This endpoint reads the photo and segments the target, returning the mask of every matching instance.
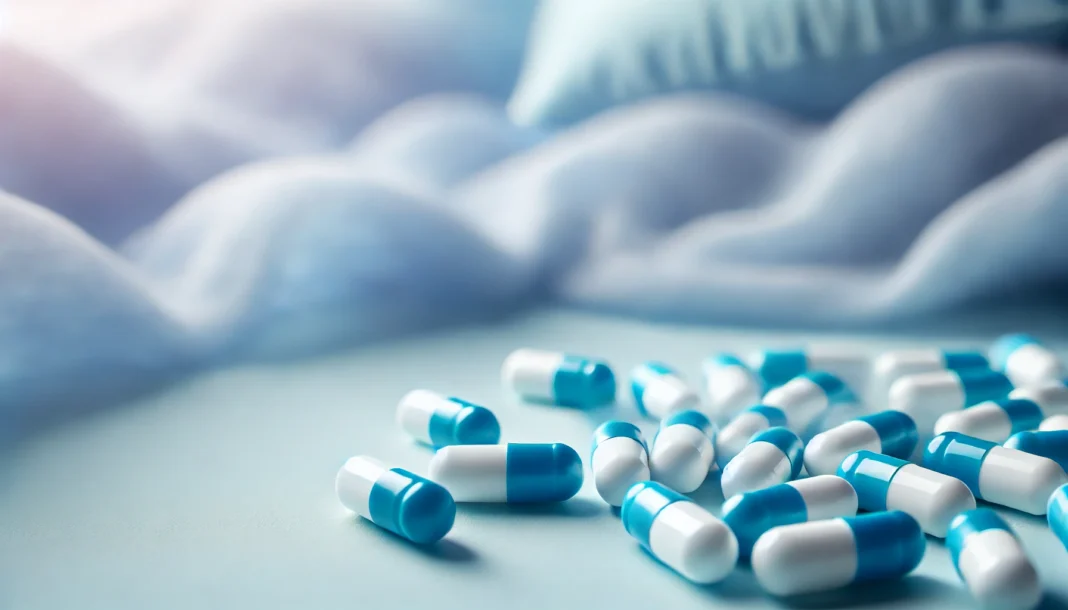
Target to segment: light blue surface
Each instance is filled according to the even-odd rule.
[[[614,414],[517,403],[499,387],[499,366],[511,349],[526,345],[601,355],[623,371],[656,353],[693,379],[711,346],[744,354],[761,347],[812,341],[855,344],[870,351],[913,346],[963,347],[986,342],[1011,327],[1007,322],[963,330],[966,318],[935,332],[853,335],[660,326],[573,314],[544,313],[521,319],[401,340],[289,365],[248,366],[202,375],[154,396],[66,422],[0,454],[0,608],[16,610],[274,610],[389,610],[425,606],[441,610],[577,608],[647,609],[652,595],[664,608],[783,608],[783,604],[762,595],[750,574],[742,569],[719,585],[701,588],[688,584],[645,554],[597,495],[590,477],[576,498],[555,506],[459,506],[455,527],[440,545],[423,551],[343,511],[333,494],[333,479],[340,464],[351,455],[365,453],[423,475],[432,451],[409,440],[393,421],[396,401],[415,386],[451,393],[495,409],[507,442],[565,442],[585,454],[595,426],[612,417],[637,417],[627,404]],[[974,608],[941,542],[929,538],[927,555],[914,574],[903,581],[848,590],[797,603],[807,608],[881,608],[907,610],[962,610]],[[1057,594],[1045,609],[1062,608],[1068,599],[1068,555],[1041,518],[997,508],[1021,538],[1048,588]],[[1062,316],[1029,316],[1025,328],[1038,330],[1051,346],[1065,347]],[[721,499],[714,479],[692,496],[718,514]],[[640,421],[644,434],[652,434],[656,423]]]

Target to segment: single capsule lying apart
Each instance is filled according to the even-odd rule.
[[[989,357],[992,368],[1005,373],[1015,385],[1026,386],[1049,380],[1061,379],[1068,374],[1063,364],[1055,353],[1028,334],[1010,334],[998,338],[991,347]]]
[[[436,447],[464,444],[497,444],[500,438],[500,428],[497,419],[489,409],[456,398],[448,397],[426,390],[414,390],[405,395],[398,404],[396,418],[400,427],[418,441]]]
[[[724,498],[730,498],[738,494],[762,489],[795,479],[799,475],[802,465],[803,443],[797,435],[784,427],[776,427],[757,434],[736,457],[727,464],[721,475],[721,484]]]
[[[651,474],[652,480],[659,482],[676,491],[686,493],[696,490],[706,479],[715,457],[713,442],[715,428],[706,415],[697,411],[689,410],[676,413],[661,421],[660,427],[654,439],[650,459]]]
[[[783,596],[831,590],[855,583],[903,577],[917,567],[925,554],[926,541],[918,522],[903,511],[885,512],[789,525],[773,528],[761,537],[753,548],[751,562],[756,579],[765,590],[774,595]]]
[[[647,362],[635,367],[631,374],[631,386],[634,399],[639,412],[643,416],[661,419],[679,411],[700,409],[700,400],[697,394],[691,390],[679,374],[666,365],[656,362]]]
[[[742,560],[748,560],[753,546],[759,537],[772,528],[784,525],[856,515],[858,507],[857,494],[851,485],[839,476],[821,475],[776,485],[760,490],[736,495],[726,501],[722,508],[723,520],[731,529],[738,539],[739,555]]]
[[[631,423],[619,421],[609,421],[598,427],[594,434],[590,463],[597,492],[610,506],[620,506],[628,489],[638,482],[649,480],[650,476],[648,449],[639,429]]]
[[[455,519],[456,508],[452,496],[442,486],[400,468],[387,469],[380,461],[366,456],[356,456],[347,460],[337,474],[335,485],[336,495],[343,506],[383,528],[417,544],[428,544],[438,541],[450,531]]]
[[[1034,432],[1026,431],[1015,434],[1004,443],[1004,447],[1021,451],[1053,460],[1064,470],[1068,471],[1068,430],[1058,430],[1054,431],[1038,431]]]
[[[715,441],[716,462],[722,469],[732,459],[740,453],[755,435],[771,428],[786,425],[786,415],[781,409],[764,405],[756,405],[741,412],[717,433]]]
[[[935,437],[926,447],[923,457],[923,466],[964,481],[978,499],[1037,515],[1045,514],[1047,501],[1054,489],[1068,482],[1068,476],[1058,464],[1050,459],[1026,453],[962,434],[950,432]]]
[[[706,359],[702,364],[702,368],[707,392],[709,397],[709,413],[712,417],[720,419],[729,419],[745,408],[759,403],[763,392],[763,381],[732,354],[720,354]]]
[[[782,385],[794,378],[808,372],[825,371],[842,379],[852,388],[865,389],[869,372],[869,357],[859,350],[843,347],[819,346],[801,350],[767,350],[755,353],[748,360],[751,370],[757,373],[764,382],[766,389],[771,389]]]
[[[1040,431],[1068,430],[1068,415],[1056,415],[1048,417],[1044,420],[1039,427]]]
[[[1054,533],[1064,546],[1068,550],[1068,484],[1057,489],[1051,496],[1048,502],[1047,511],[1047,518],[1050,529]]]
[[[935,349],[918,349],[886,352],[877,357],[873,363],[874,391],[881,397],[885,397],[893,383],[902,377],[924,373],[952,370],[987,369],[989,365],[986,357],[978,351],[951,351]]]
[[[992,371],[947,371],[905,376],[892,384],[889,394],[889,408],[906,413],[913,419],[921,436],[930,435],[938,418],[947,413],[987,401],[1005,398],[1014,389],[1006,376]]]
[[[529,444],[511,443],[504,445],[456,445],[439,449],[429,463],[429,478],[447,488],[457,502],[477,502],[540,503],[565,501],[575,495],[583,484],[583,472],[581,459],[573,449],[565,444]]]
[[[502,378],[504,385],[526,400],[551,403],[578,408],[594,408],[614,403],[616,394],[616,380],[612,369],[604,362],[589,358],[556,352],[527,349],[520,349],[513,352],[506,358],[502,367]]]
[[[684,577],[696,583],[705,584],[720,581],[728,575],[738,562],[738,542],[729,527],[690,499],[655,482],[645,482],[634,485],[628,492],[621,508],[621,520],[627,532],[655,557]]]
[[[978,508],[961,514],[954,518],[946,538],[946,545],[958,574],[967,586],[970,592],[983,607],[992,610],[1028,610],[1038,605],[1042,596],[1042,589],[1038,574],[1013,531],[994,511],[986,508]]]
[[[1015,433],[1035,429],[1041,424],[1043,417],[1042,411],[1035,402],[1025,399],[1001,399],[981,403],[977,405],[943,415],[935,422],[934,433],[957,432],[970,436],[998,443],[1003,442]]]
[[[830,406],[855,403],[857,398],[841,379],[829,373],[817,371],[805,373],[790,380],[780,387],[771,390],[764,396],[762,404],[779,408],[785,413],[787,421],[786,427],[799,434],[806,430],[814,420],[818,417]]]
[[[973,494],[964,483],[952,477],[907,462],[901,459],[862,450],[850,455],[842,462],[837,474],[851,484],[857,492],[860,509],[871,511],[900,510],[912,516],[926,533],[940,538],[945,536],[952,518],[963,511],[974,509],[976,504]]]
[[[890,410],[863,416],[835,427],[812,438],[804,449],[804,464],[809,474],[834,474],[845,457],[857,451],[866,450],[898,458],[908,458],[918,445],[918,436],[915,424],[909,416],[900,412]]]

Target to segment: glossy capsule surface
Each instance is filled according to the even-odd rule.
[[[946,545],[958,574],[981,606],[991,610],[1028,610],[1038,605],[1042,596],[1042,589],[1038,574],[1012,529],[992,509],[980,508],[957,515],[951,524],[946,539]]]
[[[620,421],[609,421],[598,427],[594,433],[590,461],[591,469],[598,494],[611,506],[620,506],[628,489],[638,482],[649,480],[650,471],[647,445],[640,430],[632,423]]]
[[[429,463],[429,478],[447,488],[457,502],[543,503],[564,501],[575,495],[581,487],[584,479],[581,459],[571,447],[562,443],[546,444],[511,443],[504,445],[455,445],[439,449]]]
[[[673,369],[662,363],[656,362],[646,362],[635,367],[631,374],[631,388],[636,407],[641,415],[655,419],[661,419],[680,411],[701,409],[700,397],[690,388],[682,377]]]
[[[1063,379],[1068,373],[1063,363],[1055,353],[1031,335],[1018,333],[1001,336],[992,344],[989,355],[991,367],[1006,374],[1016,385],[1025,386],[1051,380]]]
[[[767,350],[756,352],[748,358],[749,367],[764,381],[765,389],[769,390],[782,385],[794,378],[810,372],[824,371],[842,379],[850,387],[860,391],[865,391],[868,381],[870,364],[868,355],[863,351],[848,347],[834,346],[811,346],[805,349]]]
[[[660,427],[654,439],[650,456],[651,475],[652,480],[662,483],[668,487],[682,493],[688,493],[697,489],[707,478],[715,458],[714,443],[715,427],[706,415],[698,411],[689,410],[676,413],[661,421]]]
[[[610,366],[604,362],[596,359],[566,353],[523,348],[512,352],[505,360],[502,366],[502,379],[504,386],[528,401],[550,403],[577,408],[594,408],[612,404],[616,396],[616,378]]]
[[[817,435],[809,441],[804,450],[804,464],[809,474],[834,474],[846,456],[857,451],[864,450],[899,458],[908,458],[918,445],[918,436],[915,424],[909,416],[901,412],[888,410],[860,417]]]
[[[829,373],[817,371],[804,373],[790,380],[783,385],[768,392],[762,400],[763,404],[781,409],[787,418],[786,427],[798,434],[804,433],[814,421],[824,413],[830,406],[857,403],[857,398],[850,388],[839,378]]]
[[[934,433],[957,432],[978,438],[999,443],[1003,442],[1015,433],[1035,429],[1040,425],[1043,419],[1042,409],[1033,401],[1020,398],[1008,398],[984,402],[974,406],[942,415],[935,423]]]
[[[802,467],[802,458],[803,444],[798,436],[784,427],[776,427],[757,434],[736,457],[731,460],[722,471],[720,480],[724,498],[728,499],[738,494],[762,489],[796,479]]]
[[[426,390],[414,390],[405,395],[398,404],[396,418],[400,427],[417,441],[436,447],[461,444],[495,444],[499,441],[501,432],[497,418],[489,409],[454,397],[448,397]]]
[[[888,404],[890,409],[906,413],[914,420],[921,437],[929,437],[938,419],[945,414],[987,401],[1007,398],[1013,387],[1010,381],[1002,373],[975,370],[961,371],[948,370],[903,377],[894,382],[889,391]]]
[[[737,415],[725,426],[719,430],[715,440],[716,461],[721,469],[742,450],[756,434],[774,427],[784,427],[787,422],[785,413],[780,408],[763,405],[756,405],[742,411]]]
[[[758,404],[763,393],[763,381],[740,360],[732,354],[719,354],[703,360],[702,369],[708,400],[708,415],[718,421],[729,420],[745,408]]]

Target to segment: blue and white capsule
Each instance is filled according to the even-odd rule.
[[[1048,499],[1056,488],[1068,482],[1068,476],[1058,464],[1050,459],[1001,446],[995,443],[953,432],[949,432],[935,437],[926,447],[923,457],[924,466],[963,481],[979,499],[1036,515],[1045,515]]]
[[[924,534],[916,520],[904,512],[890,511],[878,513],[795,524],[773,528],[761,537],[753,548],[751,561],[755,578],[767,592],[779,596],[785,596],[826,591],[861,582],[901,578],[916,568],[924,556],[926,545]]]
[[[634,368],[631,374],[631,388],[636,407],[641,415],[655,419],[663,419],[676,412],[688,410],[699,410],[701,406],[700,398],[687,384],[683,378],[673,369],[662,363],[656,362],[646,362]]]
[[[860,509],[874,512],[893,510],[900,510],[912,516],[926,533],[941,538],[945,536],[951,521],[958,513],[976,508],[975,497],[964,483],[950,476],[892,457],[863,450],[847,456],[839,468],[837,474],[852,485],[857,492]]]
[[[1009,334],[998,338],[991,347],[989,357],[992,368],[1005,373],[1015,385],[1026,386],[1041,383],[1046,381],[1062,379],[1068,375],[1065,365],[1055,353],[1032,336],[1025,334]]]
[[[1040,431],[1045,431],[1068,430],[1068,415],[1054,415],[1044,419],[1039,428]]]
[[[985,370],[989,368],[989,362],[983,354],[977,351],[958,351],[934,349],[893,350],[882,354],[873,362],[873,371],[875,394],[882,398],[886,397],[892,384],[900,378],[911,375],[949,370]]]
[[[335,483],[336,494],[342,506],[383,528],[416,544],[430,544],[443,538],[451,529],[455,520],[456,506],[452,496],[441,486],[406,470],[398,468],[389,469],[379,461],[366,455],[349,458],[338,472]]]
[[[405,395],[398,404],[396,418],[399,426],[417,441],[436,447],[464,444],[495,444],[499,442],[501,433],[498,421],[494,414],[487,408],[452,397],[448,397],[426,390],[414,390]]]
[[[1044,419],[1042,409],[1032,400],[1006,398],[987,402],[943,415],[935,422],[934,433],[955,432],[1001,444],[1015,433],[1036,429]]]
[[[1018,450],[1027,453],[1047,458],[1056,462],[1064,470],[1068,471],[1068,430],[1059,430],[1055,431],[1026,431],[1015,434],[1004,443],[1005,447]]]
[[[1007,398],[1013,387],[1008,378],[1001,373],[975,370],[961,371],[947,370],[902,377],[891,385],[888,401],[889,408],[906,413],[913,419],[921,436],[930,435],[938,418],[945,414],[987,401]]]
[[[562,502],[574,496],[583,484],[583,470],[581,458],[570,446],[561,443],[545,444],[510,443],[503,445],[455,445],[439,449],[429,463],[429,478],[446,488],[457,502],[536,503]]]
[[[726,465],[721,474],[721,485],[724,498],[728,499],[738,494],[763,489],[795,479],[800,473],[802,463],[803,443],[797,435],[783,427],[775,427],[755,435],[742,451]]]
[[[616,396],[616,378],[610,366],[603,361],[565,353],[528,349],[520,349],[511,353],[505,360],[502,367],[502,379],[505,386],[527,401],[544,402],[578,408],[594,408],[613,404]]]
[[[780,408],[764,405],[755,405],[741,412],[718,432],[715,441],[716,462],[721,469],[743,450],[752,438],[759,433],[774,427],[785,427],[787,422],[785,413]]]
[[[831,406],[853,404],[859,400],[843,380],[827,372],[816,371],[804,373],[790,380],[780,387],[771,390],[764,396],[762,404],[779,408],[785,413],[787,420],[786,427],[801,435],[822,414]]]
[[[738,546],[736,537],[728,526],[688,498],[658,483],[649,481],[635,485],[628,492],[621,508],[621,520],[627,532],[655,557],[690,581],[701,584],[718,582],[727,576],[737,564]]]
[[[851,485],[839,476],[819,475],[733,496],[724,503],[722,508],[723,520],[735,534],[738,540],[740,560],[748,560],[753,546],[762,534],[774,527],[798,523],[856,515],[858,508],[857,494]]]
[[[809,372],[824,371],[842,379],[850,387],[862,391],[866,390],[869,374],[869,357],[862,351],[847,347],[821,346],[815,346],[802,350],[765,350],[752,354],[748,360],[749,367],[763,380],[765,390],[776,388],[799,376]]]
[[[632,423],[614,420],[603,423],[594,433],[590,459],[591,469],[598,494],[611,506],[620,506],[628,489],[635,484],[650,479],[648,448],[640,430]]]
[[[653,480],[659,482],[676,491],[686,493],[694,491],[705,481],[714,462],[715,456],[713,441],[715,434],[715,427],[706,415],[698,411],[688,410],[673,414],[661,421],[660,427],[654,439],[650,456],[651,476]]]
[[[758,404],[763,393],[763,381],[733,354],[719,354],[704,360],[702,368],[708,400],[708,414],[718,420],[728,420],[747,407]]]
[[[1058,488],[1051,496],[1048,502],[1047,509],[1047,518],[1049,526],[1052,531],[1068,550],[1068,484]]]
[[[889,410],[859,417],[813,437],[804,449],[804,462],[807,472],[811,475],[836,473],[842,461],[850,454],[863,450],[898,458],[908,458],[916,448],[919,441],[916,426],[911,417],[901,412]]]
[[[1009,398],[1030,400],[1036,403],[1047,417],[1058,415],[1068,415],[1068,383],[1063,380],[1051,380],[1018,388],[1010,393]]]
[[[1038,605],[1042,596],[1042,589],[1038,574],[1014,532],[993,510],[980,508],[960,514],[953,520],[946,538],[946,545],[958,574],[981,606],[991,610],[1028,610]]]

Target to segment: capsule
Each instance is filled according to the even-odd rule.
[[[768,392],[763,399],[763,404],[779,408],[785,413],[787,420],[786,427],[799,434],[803,432],[830,406],[857,403],[857,398],[841,379],[829,373],[817,371],[801,374],[783,385]]]
[[[1039,428],[1040,431],[1068,430],[1068,415],[1054,415],[1044,419]]]
[[[1060,430],[1058,431],[1038,431],[1032,432],[1028,431],[1016,433],[1005,442],[1004,446],[1008,448],[1047,458],[1056,462],[1063,469],[1068,471],[1068,430]]]
[[[817,435],[811,439],[804,449],[804,464],[809,474],[834,474],[843,460],[849,455],[857,451],[866,450],[898,458],[908,458],[918,445],[918,436],[915,424],[909,416],[901,412],[888,410],[860,417]]]
[[[621,509],[621,520],[627,532],[657,559],[691,581],[701,584],[717,582],[726,577],[737,564],[738,542],[729,527],[710,513],[684,496],[652,481],[635,484],[627,493]]]
[[[1056,354],[1033,337],[1025,334],[1010,334],[998,338],[991,347],[989,354],[990,363],[994,369],[1005,373],[1015,385],[1024,386],[1063,378],[1068,374],[1063,364]]]
[[[759,433],[774,427],[785,426],[787,421],[785,413],[781,409],[764,405],[756,405],[741,412],[717,433],[715,445],[716,461],[720,468],[725,467],[727,463],[741,452],[753,437]]]
[[[857,494],[851,485],[843,479],[836,476],[820,475],[733,496],[724,503],[722,508],[723,520],[738,538],[739,556],[742,560],[748,560],[753,546],[758,538],[773,527],[798,523],[856,515],[858,507]]]
[[[938,418],[947,413],[987,401],[1006,398],[1013,388],[1007,377],[992,371],[946,371],[925,373],[903,377],[892,384],[889,393],[889,409],[905,412],[913,419],[921,436],[930,434]]]
[[[688,493],[697,489],[707,477],[710,469],[714,462],[715,454],[713,442],[715,427],[703,413],[690,410],[676,413],[661,421],[660,427],[654,439],[650,456],[651,478],[678,492]]]
[[[513,352],[506,358],[502,367],[502,378],[504,385],[526,400],[538,402],[545,402],[577,408],[593,408],[608,405],[615,401],[616,391],[616,380],[612,369],[604,362],[590,358],[556,352],[527,349],[520,349]]]
[[[945,536],[952,518],[961,512],[976,508],[976,501],[970,489],[962,482],[950,476],[892,457],[863,450],[847,456],[836,473],[856,488],[860,508],[872,512],[891,510],[900,510],[914,517],[925,532],[940,538]]]
[[[981,606],[991,610],[1027,610],[1038,605],[1042,596],[1042,589],[1038,574],[1013,531],[994,511],[986,508],[978,508],[958,515],[951,524],[946,539],[946,545],[958,574]]]
[[[400,468],[389,469],[377,460],[366,456],[357,456],[348,459],[339,471],[335,483],[336,495],[343,506],[382,528],[417,544],[430,544],[443,538],[452,528],[456,511],[455,503],[449,492],[440,485]]]
[[[721,485],[724,498],[730,498],[738,494],[762,489],[795,479],[799,475],[802,464],[803,443],[797,435],[783,427],[775,427],[757,434],[736,457],[727,464],[721,475]]]
[[[676,412],[687,410],[696,410],[700,408],[700,400],[697,394],[689,388],[681,376],[668,366],[657,362],[647,362],[635,367],[631,374],[631,388],[636,405],[641,415],[657,419],[662,419]]]
[[[923,457],[923,463],[926,467],[961,480],[968,486],[977,498],[1035,515],[1045,515],[1047,501],[1054,489],[1068,482],[1068,476],[1058,464],[1050,459],[1029,454],[1018,450],[1000,446],[995,443],[953,432],[948,432],[935,437],[926,447]]]
[[[708,409],[711,416],[718,419],[725,420],[733,417],[743,409],[759,403],[763,392],[763,381],[755,374],[738,358],[729,354],[720,354],[705,360],[702,365],[706,388],[709,398]]]
[[[794,524],[773,528],[758,540],[752,551],[752,564],[754,575],[761,586],[772,595],[784,596],[832,590],[855,583],[904,577],[920,563],[925,552],[926,540],[918,522],[901,510],[871,514]]]
[[[974,406],[942,415],[935,423],[934,433],[957,432],[997,443],[1003,442],[1011,436],[1019,432],[1036,429],[1041,423],[1043,418],[1042,409],[1032,400],[1011,398],[985,402]]]
[[[750,368],[764,381],[765,389],[769,390],[782,385],[806,372],[825,371],[845,380],[848,386],[863,391],[866,387],[869,370],[869,357],[864,353],[848,348],[823,346],[799,350],[767,350],[755,353],[749,359]]]
[[[1027,399],[1036,403],[1046,416],[1061,415],[1068,415],[1068,386],[1065,381],[1056,380],[1048,381],[1019,388],[1010,393],[1009,398]]]
[[[1047,509],[1047,518],[1049,526],[1052,531],[1068,550],[1068,484],[1058,488],[1051,496],[1048,502]]]
[[[611,506],[620,506],[627,491],[631,486],[639,482],[649,480],[650,476],[648,449],[640,430],[631,423],[619,421],[608,421],[598,427],[594,434],[590,462],[596,488],[599,495]]]
[[[457,502],[549,503],[567,500],[578,492],[583,482],[583,471],[580,456],[567,444],[531,444],[511,443],[504,445],[457,445],[441,448],[429,462],[429,478],[448,489]]]
[[[417,441],[436,447],[465,444],[497,444],[500,438],[500,429],[497,419],[489,409],[452,397],[447,397],[425,390],[414,390],[405,395],[398,404],[396,418],[399,426]]]
[[[874,385],[879,396],[885,397],[893,383],[902,377],[924,373],[952,370],[958,371],[975,369],[984,370],[989,368],[989,362],[982,353],[975,351],[954,351],[934,349],[895,350],[884,353],[875,359],[873,366]]]

